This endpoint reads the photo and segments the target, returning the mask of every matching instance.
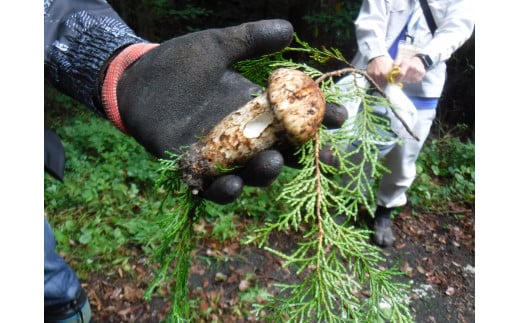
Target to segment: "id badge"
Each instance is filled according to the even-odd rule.
[[[418,47],[415,46],[411,41],[407,40],[400,40],[398,44],[398,49],[396,59],[397,60],[409,59],[413,57],[420,52]]]

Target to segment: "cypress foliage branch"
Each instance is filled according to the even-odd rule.
[[[284,183],[276,202],[284,205],[281,215],[252,229],[243,243],[256,245],[267,250],[282,259],[285,267],[291,269],[301,279],[295,284],[276,284],[281,292],[264,303],[255,305],[255,312],[266,320],[276,322],[413,322],[406,301],[407,285],[395,281],[402,273],[395,267],[384,269],[380,266],[384,261],[379,248],[369,243],[370,230],[361,229],[353,224],[361,207],[373,212],[375,200],[371,179],[386,171],[378,161],[379,145],[388,142],[389,125],[387,120],[374,113],[373,107],[377,105],[390,106],[385,96],[368,94],[367,89],[355,85],[350,93],[341,93],[335,83],[334,78],[345,73],[365,73],[356,69],[335,49],[314,49],[294,35],[298,47],[289,47],[279,52],[240,62],[235,66],[242,74],[258,84],[265,85],[268,75],[278,67],[297,68],[318,80],[328,102],[340,102],[346,99],[360,101],[363,107],[339,129],[331,131],[322,127],[314,139],[298,147],[301,169],[293,173],[288,183]],[[191,251],[194,246],[193,221],[205,211],[204,201],[193,197],[184,183],[176,163],[178,156],[172,155],[172,160],[162,160],[161,177],[157,185],[168,188],[173,206],[162,212],[163,244],[156,252],[155,258],[161,265],[157,278],[147,293],[148,298],[161,281],[169,277],[175,280],[170,321],[180,322],[189,320],[189,309],[187,285]],[[283,56],[290,52],[306,53],[312,61],[321,64],[333,59],[345,63],[346,69],[325,73],[305,63],[295,62]],[[268,246],[269,235],[278,231],[292,235],[297,241],[297,248],[288,254]],[[326,145],[335,155],[338,163],[334,167],[320,161],[320,152]]]

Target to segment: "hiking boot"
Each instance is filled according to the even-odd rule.
[[[44,323],[87,323],[91,322],[91,317],[92,315],[89,301],[86,293],[82,287],[77,297],[73,300],[67,303],[63,304],[59,304],[45,307],[44,314]]]
[[[393,224],[391,218],[391,213],[393,210],[393,208],[387,208],[380,206],[378,206],[375,213],[374,226],[374,233],[373,237],[374,243],[381,247],[387,247],[392,245],[394,241],[394,235],[392,229]]]

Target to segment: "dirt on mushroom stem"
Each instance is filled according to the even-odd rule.
[[[291,145],[299,145],[313,138],[322,122],[325,111],[325,99],[319,87],[312,78],[298,70],[281,68],[276,70],[270,75],[266,92],[250,101],[242,107],[228,115],[205,136],[195,143],[184,153],[179,162],[179,166],[183,171],[183,179],[193,192],[199,193],[203,191],[211,179],[222,174],[222,169],[231,169],[236,166],[243,165],[260,152],[270,148]]]

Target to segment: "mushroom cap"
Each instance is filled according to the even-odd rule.
[[[287,132],[288,138],[293,144],[301,144],[313,138],[322,123],[325,111],[325,100],[322,92],[313,79],[303,72],[294,69],[280,68],[271,73],[268,82],[267,95],[276,118],[280,121]]]

